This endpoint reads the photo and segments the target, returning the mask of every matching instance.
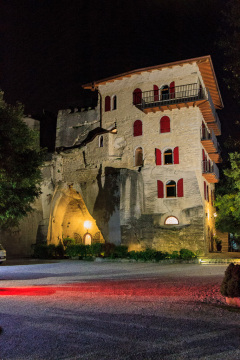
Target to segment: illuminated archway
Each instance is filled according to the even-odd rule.
[[[84,243],[84,237],[88,232],[91,237],[91,242],[104,242],[103,237],[94,219],[89,212],[83,199],[79,192],[66,184],[56,188],[52,201],[48,232],[48,243],[58,244],[63,239],[68,237],[75,239],[77,243]],[[91,223],[91,226],[87,225]]]

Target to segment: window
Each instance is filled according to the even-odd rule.
[[[105,112],[112,110],[111,109],[111,101],[110,96],[106,96],[105,99]]]
[[[206,199],[209,203],[209,187],[207,184],[206,197],[207,197]]]
[[[102,134],[99,138],[99,147],[103,147],[103,137]]]
[[[136,88],[133,93],[133,103],[134,105],[141,104],[142,100],[142,92],[140,88]]]
[[[178,219],[177,218],[173,216],[170,216],[166,218],[165,223],[167,225],[178,225],[179,223]]]
[[[167,182],[166,185],[166,195],[167,199],[169,197],[176,197],[176,182],[172,180],[171,180]]]
[[[162,85],[161,92],[161,100],[165,100],[169,99],[169,89],[168,85],[164,85],[163,87]]]
[[[112,110],[116,110],[117,108],[117,97],[115,94],[112,98]]]
[[[158,194],[158,198],[163,198],[164,196],[164,186],[162,181],[158,180],[157,183]]]
[[[164,164],[166,165],[173,164],[173,153],[171,149],[167,149],[164,153]]]
[[[142,122],[141,120],[137,120],[134,122],[133,129],[133,136],[141,136],[142,134]]]
[[[165,133],[170,132],[170,118],[167,116],[163,116],[160,120],[160,133]]]
[[[156,148],[155,151],[155,159],[156,165],[161,165],[161,150]]]
[[[207,199],[206,194],[207,189],[205,180],[204,182],[204,199],[206,200]]]
[[[135,166],[143,166],[143,149],[140,147],[138,147],[135,151]]]
[[[155,85],[153,86],[154,92],[154,100],[155,102],[159,101],[159,89],[157,85]]]

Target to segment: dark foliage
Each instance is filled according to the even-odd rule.
[[[221,294],[227,297],[233,298],[236,297],[240,297],[240,265],[235,265],[231,263],[226,270],[224,278],[220,288]]]

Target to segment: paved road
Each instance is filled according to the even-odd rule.
[[[166,265],[138,263],[103,263],[75,261],[62,261],[52,263],[4,266],[0,267],[0,321],[3,331],[0,335],[0,359],[58,359],[85,359],[90,360],[105,359],[114,360],[122,359],[141,360],[156,359],[160,360],[197,359],[205,360],[217,359],[232,360],[240,359],[240,309],[230,308],[225,305],[224,299],[218,291],[226,266],[221,264],[216,266],[190,264],[182,265]]]

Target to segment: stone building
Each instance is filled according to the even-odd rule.
[[[135,70],[84,85],[84,89],[98,92],[98,102],[96,107],[87,109],[61,110],[58,114],[56,140],[56,151],[43,169],[43,193],[38,206],[38,211],[42,217],[34,234],[38,242],[47,238],[48,243],[56,244],[66,237],[72,237],[81,243],[105,242],[128,245],[129,249],[140,249],[148,247],[171,252],[185,247],[202,255],[215,250],[213,239],[215,232],[214,218],[215,212],[213,205],[215,184],[219,179],[219,171],[216,164],[220,162],[219,146],[215,136],[221,135],[221,127],[216,110],[222,109],[223,105],[210,55],[198,58]]]
[[[64,236],[79,237],[83,242],[86,231],[82,223],[88,218],[92,223],[92,229],[87,229],[93,238],[117,244],[127,244],[131,250],[147,247],[170,251],[186,248],[203,253],[214,250],[213,237],[215,233],[214,220],[214,187],[219,178],[219,173],[216,163],[220,162],[219,148],[216,136],[221,134],[221,127],[216,110],[223,107],[222,101],[210,56],[203,57],[136,70],[84,85],[85,89],[98,91],[99,99],[97,107],[86,111],[60,111],[58,116],[56,142],[54,191],[51,206],[48,234],[48,241],[56,243]]]

